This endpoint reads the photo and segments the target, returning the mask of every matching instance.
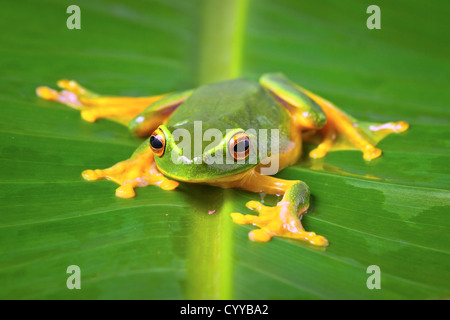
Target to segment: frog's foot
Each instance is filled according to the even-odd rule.
[[[153,96],[149,97],[124,97],[102,96],[95,93],[79,85],[76,81],[63,79],[58,81],[57,85],[64,90],[59,91],[46,87],[38,87],[36,91],[39,97],[49,100],[57,101],[73,108],[81,111],[81,115],[83,119],[89,122],[94,122],[100,118],[107,118],[121,123],[127,125],[129,121],[153,103],[161,99],[166,95]]]
[[[256,201],[250,201],[245,205],[250,209],[258,212],[260,216],[252,215],[244,215],[240,213],[232,213],[231,216],[234,222],[240,224],[252,224],[258,226],[259,229],[252,230],[249,234],[249,238],[253,241],[265,242],[269,241],[272,237],[277,236],[301,240],[306,241],[314,245],[320,246],[324,246],[328,245],[328,240],[325,238],[312,232],[305,231],[296,213],[294,212],[292,204],[286,201],[277,203],[277,206],[273,207],[266,206]],[[306,209],[306,208],[299,214],[301,215]]]
[[[357,149],[363,152],[363,158],[366,160],[371,160],[378,157],[383,153],[380,149],[375,147],[378,142],[388,135],[394,133],[400,133],[405,131],[409,128],[409,124],[404,121],[383,123],[384,124],[359,121],[349,116],[335,106],[330,102],[310,92],[306,93],[324,110],[327,116],[327,124],[321,129],[322,139],[318,146],[309,153],[310,157],[315,158],[322,158],[331,150],[342,150]]]
[[[123,198],[131,198],[135,196],[134,187],[144,187],[150,185],[156,185],[165,190],[173,190],[178,186],[178,182],[168,179],[160,172],[158,170],[151,151],[147,151],[133,156],[129,160],[122,161],[107,169],[86,170],[82,172],[83,178],[90,181],[94,180],[103,179],[111,180],[121,185],[120,187],[116,189],[116,196]]]
[[[322,135],[322,139],[321,141],[316,148],[311,151],[310,150],[309,156],[314,159],[322,158],[323,157],[330,151],[337,136],[335,129],[330,127],[331,126],[326,125],[321,131]]]

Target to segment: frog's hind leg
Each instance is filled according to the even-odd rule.
[[[322,140],[316,148],[310,152],[310,157],[315,158],[323,158],[329,150],[336,150],[357,149],[361,151],[365,160],[371,160],[378,157],[383,153],[380,149],[375,147],[383,138],[392,133],[400,133],[405,131],[409,128],[409,124],[405,121],[381,123],[366,122],[357,120],[345,113],[333,104],[325,99],[302,88],[324,111],[327,117],[327,123],[322,130]]]
[[[281,74],[267,74],[262,77],[260,81],[263,86],[290,112],[294,120],[294,124],[302,130],[317,130],[322,137],[317,147],[309,153],[311,158],[320,158],[325,156],[329,151],[336,150],[342,150],[357,149],[362,151],[364,160],[373,160],[381,155],[381,150],[375,147],[378,142],[391,133],[399,133],[407,130],[409,126],[405,121],[383,123],[372,123],[360,121],[353,118],[325,99],[293,83]]]
[[[155,102],[160,100],[166,96],[166,94],[146,97],[124,97],[104,96],[93,92],[85,88],[73,80],[63,80],[58,81],[57,86],[64,90],[59,91],[46,87],[38,87],[36,91],[39,97],[49,100],[57,101],[73,108],[81,111],[81,115],[83,119],[89,122],[94,122],[98,119],[105,118],[127,125],[133,118]]]

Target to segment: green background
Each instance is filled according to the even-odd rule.
[[[450,293],[449,260],[449,122],[449,1],[274,1],[264,0],[242,1],[43,1],[5,1],[0,12],[0,271],[0,299],[114,299],[118,298],[181,299],[447,299]],[[384,153],[382,158],[366,163],[357,151],[332,152],[322,161],[312,162],[305,157],[302,162],[279,173],[277,177],[303,180],[311,187],[313,208],[302,220],[306,228],[328,237],[330,244],[324,251],[287,239],[274,239],[268,243],[253,243],[246,237],[252,227],[232,224],[229,212],[249,213],[244,205],[249,200],[259,200],[260,194],[184,184],[171,193],[153,186],[138,189],[136,198],[129,200],[114,197],[115,184],[109,181],[87,182],[81,178],[81,171],[88,168],[104,168],[128,157],[141,142],[120,125],[103,119],[94,124],[83,122],[77,111],[36,97],[35,88],[41,85],[53,86],[61,78],[75,79],[90,89],[104,94],[142,96],[192,88],[200,84],[240,76],[256,80],[264,72],[283,72],[297,83],[325,97],[358,119],[379,122],[405,120],[412,124],[409,132],[388,137],[379,144]],[[73,3],[81,7],[81,30],[68,30],[66,8]],[[381,9],[381,30],[368,30],[366,7],[376,3]],[[67,266],[78,265],[81,269],[81,290],[67,290]],[[366,285],[369,265],[381,267],[381,290],[369,290]],[[269,204],[277,199],[266,197]]]

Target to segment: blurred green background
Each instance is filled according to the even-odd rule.
[[[277,1],[261,0],[237,1],[67,1],[46,0],[40,1],[3,1],[0,13],[0,246],[0,299],[232,299],[447,299],[450,293],[449,260],[449,122],[449,24],[450,6],[448,1]],[[259,200],[260,195],[247,192],[181,184],[177,191],[168,192],[152,186],[138,189],[136,198],[127,200],[114,197],[115,184],[108,181],[89,183],[80,178],[82,169],[103,168],[127,158],[141,142],[120,125],[106,120],[93,124],[83,122],[78,112],[56,103],[37,99],[34,88],[41,85],[53,86],[61,78],[75,79],[90,89],[104,94],[142,96],[192,88],[201,84],[239,76],[257,80],[262,73],[278,71],[333,102],[358,119],[379,122],[405,120],[412,125],[408,132],[386,138],[379,146],[384,152],[383,158],[367,163],[357,151],[333,152],[323,161],[304,161],[277,174],[280,178],[304,180],[312,189],[313,211],[302,218],[306,228],[328,237],[331,245],[322,251],[292,240],[276,239],[264,244],[248,241],[247,234],[253,227],[233,225],[228,213],[236,211],[249,213],[244,205],[249,200]],[[368,30],[366,8],[374,3],[381,8],[381,30]],[[77,4],[81,9],[81,30],[67,30],[67,6]],[[67,266],[78,265],[81,269],[81,290],[66,289]],[[381,290],[369,290],[366,285],[369,265],[381,267]]]

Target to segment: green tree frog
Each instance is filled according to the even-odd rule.
[[[115,195],[126,198],[135,197],[134,188],[155,185],[165,190],[174,190],[180,182],[207,184],[227,188],[238,188],[255,192],[283,196],[276,206],[267,206],[257,201],[250,201],[245,205],[250,209],[256,211],[259,215],[231,213],[231,219],[237,224],[251,224],[258,227],[248,233],[252,241],[268,241],[275,236],[303,240],[320,247],[329,244],[326,238],[304,229],[299,218],[309,208],[310,190],[304,182],[297,180],[284,180],[263,173],[273,162],[277,160],[276,172],[297,162],[302,152],[302,136],[315,134],[320,140],[316,148],[309,153],[310,158],[322,158],[330,151],[338,149],[357,149],[362,151],[364,159],[369,161],[380,156],[382,151],[374,146],[388,134],[403,132],[410,126],[405,122],[371,123],[356,120],[330,102],[292,82],[280,73],[262,75],[258,83],[243,79],[236,79],[205,85],[196,89],[148,97],[116,97],[99,95],[81,86],[76,81],[60,80],[57,85],[64,90],[58,91],[45,87],[39,87],[36,92],[41,98],[58,101],[79,110],[83,119],[92,123],[100,118],[108,118],[128,126],[133,134],[147,138],[128,159],[120,162],[107,169],[85,170],[81,175],[87,180],[109,179],[119,184]],[[177,131],[195,135],[199,122],[205,131],[215,128],[223,135],[212,139],[202,139],[200,151],[195,152],[195,148],[179,148],[181,138],[176,136]],[[255,139],[255,133],[276,129],[276,135],[261,140]],[[250,162],[250,149],[263,152],[252,152],[255,157]],[[216,161],[229,158],[233,161]]]

